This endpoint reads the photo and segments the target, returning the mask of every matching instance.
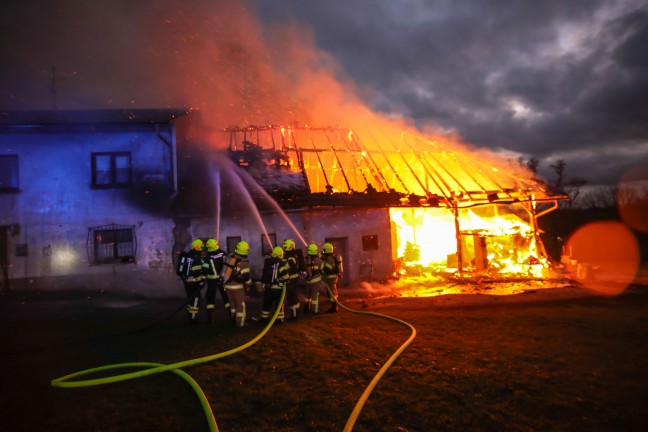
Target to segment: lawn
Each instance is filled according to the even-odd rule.
[[[619,297],[590,296],[574,287],[507,296],[461,295],[426,298],[362,297],[347,298],[346,305],[355,311],[381,313],[406,321],[416,328],[417,336],[380,381],[356,421],[354,431],[641,431],[648,430],[648,285],[634,283]],[[216,323],[188,325],[182,311],[182,299],[119,299],[103,294],[81,295],[77,293],[56,296],[33,293],[26,295],[6,295],[0,298],[2,415],[3,431],[208,431],[208,426],[199,401],[189,385],[171,372],[105,385],[70,389],[51,387],[50,381],[70,373],[109,364],[142,361],[168,364],[211,355],[245,344],[264,328],[256,322],[242,329],[233,328],[221,313]],[[273,326],[259,342],[232,356],[185,368],[204,392],[221,431],[342,431],[362,392],[388,358],[410,337],[410,329],[391,320],[344,310],[336,314],[306,315],[295,321]],[[252,315],[259,311],[259,298],[249,298]]]

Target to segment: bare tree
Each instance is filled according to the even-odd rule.
[[[613,187],[602,187],[591,190],[586,193],[584,193],[579,203],[579,207],[589,209],[601,209],[612,208],[615,206],[616,200],[617,189]]]
[[[557,191],[562,191],[564,186],[563,181],[564,183],[564,176],[567,163],[564,160],[560,159],[550,166],[556,173],[556,179],[552,185]]]
[[[574,203],[580,195],[582,186],[586,185],[587,181],[585,179],[578,177],[573,177],[566,183],[564,188],[566,193],[569,197],[568,206],[570,209],[574,204]]]
[[[529,170],[533,172],[534,176],[537,176],[539,164],[540,163],[539,159],[535,157],[531,157],[530,159],[526,161],[526,166]]]

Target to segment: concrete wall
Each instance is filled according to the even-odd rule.
[[[305,253],[308,244],[314,242],[320,247],[329,239],[335,239],[344,249],[345,271],[344,284],[351,285],[368,278],[383,279],[393,273],[391,232],[388,209],[301,209],[281,214],[265,201],[257,211],[259,193],[250,196],[240,190],[239,183],[228,181],[232,171],[223,170],[223,188],[220,210],[216,204],[209,168],[203,171],[207,179],[196,179],[195,161],[205,157],[179,158],[178,179],[194,190],[188,201],[203,203],[201,217],[181,212],[174,217],[168,214],[174,185],[174,128],[162,124],[161,131],[151,125],[103,126],[99,129],[88,126],[64,126],[0,132],[0,154],[19,155],[19,192],[0,193],[0,227],[5,227],[10,287],[15,291],[35,291],[82,290],[154,297],[185,296],[182,284],[175,274],[174,250],[186,248],[193,238],[216,237],[224,250],[227,246],[227,237],[239,236],[250,244],[250,260],[254,278],[259,278],[265,257],[262,252],[263,231],[275,235],[277,245],[291,237]],[[123,263],[94,264],[90,257],[93,239],[90,228],[110,224],[129,226],[134,230],[137,244],[135,262]],[[134,186],[124,189],[92,189],[91,154],[95,152],[114,152],[131,151]],[[378,250],[363,250],[362,237],[373,235],[378,237]]]
[[[167,295],[178,290],[177,282],[168,275],[175,276],[171,259],[173,222],[161,214],[173,189],[172,160],[172,128],[162,125],[163,141],[152,125],[116,126],[97,130],[87,127],[61,127],[44,131],[37,129],[0,133],[0,154],[15,154],[19,156],[19,192],[0,193],[0,225],[14,226],[7,237],[9,279],[13,290],[52,290],[81,289],[115,291],[141,295]],[[136,262],[92,265],[88,257],[89,227],[108,224],[128,225],[133,227],[137,241]],[[91,184],[91,152],[131,151],[134,186],[127,189],[92,189]]]
[[[267,233],[275,234],[277,245],[282,245],[284,240],[288,238],[295,240],[297,247],[302,249],[305,255],[307,244],[316,243],[320,249],[329,238],[346,239],[347,248],[344,252],[345,285],[353,285],[370,277],[376,280],[383,280],[390,277],[394,270],[392,258],[392,241],[388,209],[349,208],[351,209],[312,209],[286,212],[285,216],[275,213],[264,213],[257,216],[253,208],[234,215],[221,215],[220,235],[217,237],[222,249],[226,249],[226,237],[239,236],[250,244],[249,258],[253,275],[259,277],[264,259],[261,238],[264,231],[258,220],[260,216]],[[205,238],[215,236],[217,231],[215,219],[201,219],[192,221],[191,233],[193,237]],[[363,250],[363,236],[378,236],[378,250]]]

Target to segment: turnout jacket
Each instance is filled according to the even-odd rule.
[[[319,256],[308,256],[307,260],[307,283],[311,283],[309,284],[320,282],[322,279],[322,273],[324,268],[324,264]]]
[[[188,276],[186,279],[187,282],[202,282],[205,278],[206,264],[202,257],[200,253],[192,251],[189,255],[189,261]]]
[[[276,257],[268,257],[264,262],[261,281],[265,285],[275,289],[282,289],[289,278],[289,263],[284,259]]]
[[[230,255],[228,262],[234,262],[230,278],[225,283],[225,288],[232,289],[242,289],[246,285],[251,285],[252,280],[250,270],[249,262],[247,258],[234,253]],[[230,265],[226,263],[225,265]]]
[[[332,254],[323,254],[323,274],[326,279],[334,279],[338,277],[339,273],[338,265],[336,256]]]
[[[207,252],[205,259],[207,268],[206,275],[207,279],[220,279],[220,276],[222,269],[226,253],[223,249],[218,249],[211,252]]]

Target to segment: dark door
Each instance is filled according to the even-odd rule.
[[[325,238],[325,242],[332,244],[334,249],[334,254],[342,257],[344,271],[342,276],[338,282],[338,286],[343,287],[348,285],[351,273],[351,264],[348,258],[348,237],[334,237],[332,238]]]
[[[3,293],[9,291],[9,281],[8,270],[9,266],[8,257],[8,226],[0,226],[0,288]]]

